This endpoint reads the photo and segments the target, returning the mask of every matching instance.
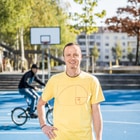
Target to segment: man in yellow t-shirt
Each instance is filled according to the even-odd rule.
[[[81,57],[82,59],[81,51],[79,45],[72,43],[70,43],[65,46],[63,51],[64,59],[66,66],[66,71],[55,75],[50,78],[48,82],[38,103],[37,109],[38,111],[39,121],[43,132],[47,135],[49,139],[60,140],[94,140],[94,134],[96,140],[102,140],[102,128],[103,126],[102,121],[102,117],[100,109],[100,102],[105,100],[104,98],[100,84],[97,78],[94,76],[81,70],[80,67]],[[53,119],[54,126],[48,126],[46,123],[44,107],[46,102],[53,98],[55,99],[54,106]]]

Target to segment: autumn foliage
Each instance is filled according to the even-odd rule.
[[[122,8],[118,8],[116,13],[117,15],[113,17],[109,18],[107,18],[105,22],[108,26],[107,28],[110,30],[111,30],[115,32],[125,32],[130,36],[136,36],[137,38],[136,54],[135,59],[135,63],[137,66],[140,62],[139,61],[139,47],[140,43],[139,45],[140,39],[140,0],[128,0],[128,5],[126,7]]]

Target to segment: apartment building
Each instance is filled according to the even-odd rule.
[[[126,65],[129,63],[129,59],[127,57],[128,51],[128,47],[129,45],[132,49],[132,52],[135,56],[136,52],[136,44],[137,42],[136,37],[131,37],[126,34],[128,33],[118,33],[106,30],[103,29],[103,27],[99,27],[99,31],[96,33],[91,34],[86,36],[84,33],[81,33],[81,34],[77,36],[77,42],[80,44],[83,56],[87,56],[87,49],[88,51],[88,56],[92,55],[91,54],[91,51],[95,45],[95,43],[98,48],[99,54],[100,54],[98,59],[97,62],[98,65],[102,65],[104,66],[108,65],[110,61],[113,63],[115,63],[115,59],[113,54],[112,52],[112,48],[115,48],[118,44],[121,46],[122,50],[122,59],[121,57],[120,62],[122,65]],[[87,44],[86,42],[87,39]]]

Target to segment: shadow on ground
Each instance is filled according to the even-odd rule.
[[[116,106],[120,105],[124,105],[133,104],[140,102],[140,90],[105,90],[104,92],[105,100],[106,98],[105,102],[102,103],[102,105],[118,105]]]
[[[0,127],[0,131],[3,130],[3,131],[14,130],[34,130],[32,129],[36,130],[35,129],[37,130],[41,128],[39,127],[26,127],[13,125],[3,125],[1,126]]]

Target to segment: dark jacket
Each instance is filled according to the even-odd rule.
[[[31,70],[27,72],[22,76],[22,77],[18,86],[19,89],[24,88],[30,88],[34,89],[34,86],[31,85],[33,81],[35,81],[41,85],[44,86],[46,85],[41,81],[37,75],[32,72],[32,70]]]

